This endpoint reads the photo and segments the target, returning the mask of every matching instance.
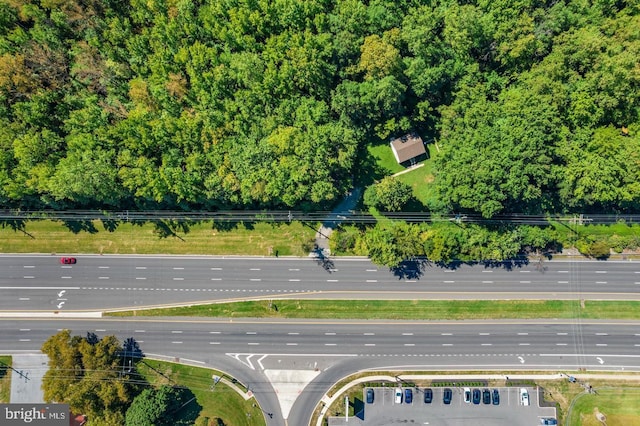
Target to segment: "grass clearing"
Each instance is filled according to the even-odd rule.
[[[220,381],[212,388],[213,382],[212,375],[223,377],[223,373],[215,370],[167,362],[146,359],[138,365],[138,371],[153,385],[169,384],[177,384],[188,387],[194,394],[197,402],[202,408],[200,415],[196,421],[195,426],[203,426],[216,425],[215,418],[221,418],[226,426],[261,426],[266,424],[263,414],[259,406],[252,406],[257,402],[252,398],[246,401],[234,390]]]
[[[597,394],[582,394],[577,396],[569,413],[569,418],[567,424],[570,426],[600,426],[604,424],[608,426],[621,426],[636,425],[640,424],[640,388],[630,388],[611,388],[597,389]],[[604,423],[598,420],[598,414],[605,416],[606,420]]]
[[[497,319],[542,319],[546,318],[569,319],[577,318],[590,319],[640,319],[640,301],[585,301],[583,308],[579,301],[537,300],[514,300],[510,301],[494,300],[451,301],[447,300],[410,300],[406,301],[392,300],[284,300],[255,301],[213,304],[185,307],[154,309],[139,311],[129,311],[106,313],[111,316],[176,316],[254,318],[306,318],[329,319],[347,319],[430,320]]]
[[[305,256],[312,249],[315,235],[314,224],[306,226],[298,222],[279,224],[261,222],[249,224],[238,223],[222,224],[206,221],[191,223],[117,223],[115,229],[109,230],[110,223],[104,223],[99,220],[83,222],[64,222],[48,220],[26,221],[24,231],[15,231],[9,227],[0,228],[0,253],[81,253],[104,254],[150,254],[239,255],[274,255],[277,251],[280,255]]]
[[[11,386],[11,369],[9,368],[12,364],[12,356],[0,356],[0,403],[9,403],[10,396],[11,392],[10,390]]]

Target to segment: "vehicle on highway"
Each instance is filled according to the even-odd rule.
[[[540,424],[543,425],[548,426],[554,426],[558,425],[557,420],[554,418],[541,418],[540,420]]]
[[[404,400],[406,404],[410,404],[412,403],[413,395],[412,389],[408,388],[406,390],[405,388]]]
[[[76,264],[77,260],[76,258],[72,257],[64,257],[60,258],[60,263],[63,264]]]
[[[369,387],[366,391],[366,401],[368,404],[372,404],[374,401],[374,390],[370,388]]]
[[[424,403],[431,403],[433,398],[433,393],[432,389],[428,388],[424,390]]]
[[[448,405],[451,403],[452,399],[452,390],[449,388],[445,388],[443,392],[443,403],[447,405]]]
[[[494,389],[492,393],[492,404],[495,405],[499,405],[500,403],[500,395],[498,389]]]
[[[466,388],[465,386],[463,393],[464,391],[464,402],[466,403],[470,403],[471,399],[471,392],[470,388]]]
[[[481,397],[481,393],[479,389],[474,389],[473,392],[473,404],[478,405],[480,402]]]
[[[482,396],[483,404],[488,405],[491,403],[491,394],[489,390],[488,389],[484,389],[482,393]]]
[[[526,388],[521,388],[520,390],[520,394],[521,404],[524,406],[529,406],[530,404],[528,390],[527,392]]]
[[[401,404],[402,402],[403,395],[402,393],[402,389],[400,388],[396,388],[395,391],[395,398],[394,400],[396,404]]]

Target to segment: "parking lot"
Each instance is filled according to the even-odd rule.
[[[363,392],[362,398],[364,409],[356,418],[350,418],[348,422],[339,418],[332,418],[329,422],[330,426],[356,425],[377,426],[416,424],[427,424],[431,426],[459,426],[463,425],[492,426],[500,425],[511,426],[531,426],[540,425],[540,418],[556,417],[555,408],[538,406],[538,396],[536,388],[526,387],[530,400],[530,406],[522,406],[520,387],[487,388],[491,391],[498,389],[500,397],[499,405],[484,404],[481,399],[479,404],[469,403],[464,403],[464,392],[463,387],[453,387],[451,403],[447,406],[443,402],[443,393],[445,388],[432,388],[433,398],[431,403],[424,403],[424,388],[412,388],[412,404],[405,403],[405,388],[403,388],[403,403],[396,403],[395,387],[375,387],[373,391],[373,403],[366,403],[366,388]],[[474,388],[482,391],[486,388]]]

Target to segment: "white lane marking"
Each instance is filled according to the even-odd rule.
[[[178,330],[174,330],[170,332],[173,334],[179,334],[184,332],[179,330]]]
[[[105,329],[97,329],[94,331],[99,332],[104,332],[107,330]]]
[[[442,346],[452,346],[454,345],[449,343],[446,343],[442,344]]]
[[[446,270],[443,272],[448,273],[455,273],[455,270]]]
[[[148,268],[144,266],[138,266],[134,269],[139,270],[145,270]]]
[[[517,335],[521,335],[524,336],[530,334],[528,333],[517,333]]]
[[[570,271],[565,270],[562,270],[558,271],[558,273],[567,273]]]
[[[565,343],[557,343],[556,346],[567,346],[567,344]]]
[[[173,280],[177,281],[181,281],[185,279],[182,277],[174,277]]]
[[[492,344],[490,343],[482,343],[481,346],[492,346]]]
[[[454,283],[456,282],[451,280],[448,280],[444,281],[444,283]]]
[[[561,284],[568,284],[568,281],[559,281],[556,283]]]
[[[558,332],[560,333],[555,333],[559,336],[564,336],[568,334],[569,333],[563,332],[565,333],[561,332]]]
[[[247,335],[255,335],[258,333],[256,332],[246,332]]]
[[[290,268],[287,270],[292,271],[300,271],[300,269],[298,268]]]
[[[220,281],[223,279],[219,278],[211,278],[212,281]]]
[[[597,281],[596,284],[607,284],[607,282],[605,281]]]
[[[366,343],[365,346],[375,346],[375,344],[371,343]],[[640,346],[640,345],[636,345],[636,346]]]
[[[19,331],[24,332],[32,331],[30,330],[32,329],[28,329],[22,328],[23,329],[19,329]]]
[[[376,334],[374,333],[369,332],[365,333],[362,333],[367,336],[372,336]]]
[[[136,277],[136,280],[145,280],[148,278],[144,277]]]
[[[60,267],[63,269],[72,269],[72,266],[64,265]]]
[[[452,336],[452,333],[441,333],[442,336]]]
[[[483,270],[480,272],[485,273],[491,273],[494,271],[488,270]]]
[[[520,281],[521,284],[529,284],[532,282],[530,281]]]
[[[298,282],[301,280],[299,279],[289,279],[289,282]]]
[[[33,265],[24,265],[23,268],[35,268],[35,266]]]
[[[20,342],[29,342],[32,340],[30,339],[19,339]]]
[[[30,298],[20,297],[19,300],[22,301],[26,301],[30,300]]]
[[[483,284],[489,284],[493,283],[493,281],[482,281]]]
[[[181,344],[184,342],[180,341],[173,341],[170,343],[175,344]]]
[[[527,343],[520,343],[519,346],[528,346],[531,344]]]
[[[32,279],[35,277],[33,276],[23,276],[24,279]]]
[[[296,346],[299,344],[297,343],[286,343],[286,346]]]
[[[134,332],[139,333],[143,333],[146,331],[144,330],[134,330]]]
[[[209,334],[221,334],[221,332],[219,331],[210,331]]]
[[[336,279],[328,279],[325,281],[330,282],[338,282],[338,280]]]
[[[522,270],[518,272],[522,273],[530,273],[530,271],[528,270]]]
[[[600,274],[604,274],[608,272],[606,271],[595,271],[595,273]]]
[[[337,346],[337,344],[333,343],[326,343],[323,345],[328,346]]]
[[[407,347],[412,347],[416,345],[412,343],[407,343],[403,345]]]
[[[596,346],[603,347],[609,346],[606,344],[596,344]]]
[[[171,269],[176,270],[184,270],[184,267],[174,267]]]
[[[366,280],[367,283],[373,283],[377,282],[377,280]]]
[[[336,335],[336,333],[334,332],[326,332],[323,334],[328,335]]]
[[[101,276],[97,278],[101,279],[106,280],[110,278],[106,276]]]
[[[483,336],[487,336],[491,334],[489,333],[479,333],[479,335]]]
[[[223,269],[219,267],[218,267],[213,267],[209,269],[212,270],[219,271]]]
[[[111,267],[107,266],[100,266],[97,268],[102,269],[108,269]]]
[[[221,343],[219,342],[210,342],[210,345],[218,345]]]
[[[3,286],[5,287],[0,287],[0,290],[63,290],[61,289],[68,290],[79,290],[80,288],[81,287],[73,286],[74,287],[66,286],[48,286],[28,287],[26,288],[22,286]]]
[[[377,272],[377,269],[366,269],[367,272]]]
[[[253,278],[249,280],[252,281],[260,281],[262,280],[258,278],[256,279],[257,278]]]
[[[290,332],[286,334],[290,335],[298,335],[301,333],[297,332]]]
[[[596,336],[608,336],[608,333],[595,333]]]
[[[258,268],[250,268],[251,271],[259,271],[262,269]]]
[[[403,336],[412,336],[415,334],[413,333],[402,333]]]

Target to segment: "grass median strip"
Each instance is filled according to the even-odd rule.
[[[525,300],[513,301],[490,300],[472,301],[415,300],[411,301],[363,300],[274,300],[272,301],[254,301],[214,304],[193,306],[107,313],[112,316],[169,316],[283,318],[344,319],[432,320],[497,319],[544,319],[548,318],[569,319],[577,318],[592,319],[624,319],[635,320],[640,319],[640,301],[565,301],[551,300],[531,301]]]

